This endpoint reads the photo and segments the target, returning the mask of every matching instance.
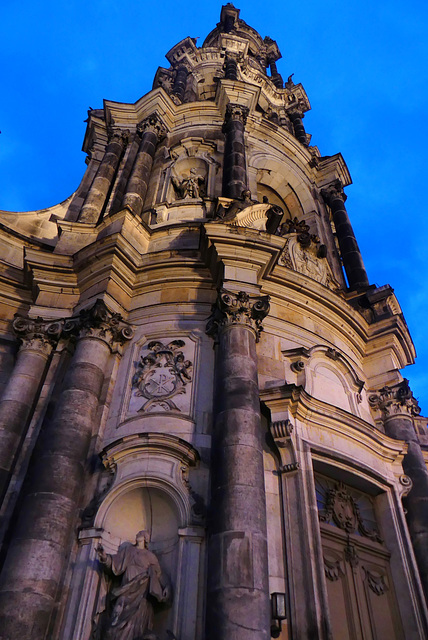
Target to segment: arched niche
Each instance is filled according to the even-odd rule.
[[[96,524],[101,525],[105,535],[117,543],[120,539],[118,550],[126,543],[134,543],[136,534],[139,530],[148,530],[150,538],[149,548],[157,557],[163,573],[172,585],[173,599],[178,597],[177,590],[178,577],[177,573],[180,542],[179,530],[180,526],[180,515],[177,504],[170,493],[159,487],[132,484],[117,495],[109,505],[102,517]],[[155,611],[155,632],[162,638],[167,637],[167,631],[172,629],[174,622],[174,610],[172,606],[170,608],[158,607]]]
[[[101,543],[107,553],[114,554],[125,544],[134,543],[136,533],[144,528],[151,533],[149,548],[158,558],[161,568],[171,582],[173,595],[171,607],[165,608],[159,607],[155,615],[155,631],[161,640],[167,640],[169,631],[177,638],[195,639],[200,635],[201,603],[199,596],[204,584],[201,558],[205,535],[203,527],[197,521],[192,510],[191,486],[188,478],[189,468],[197,464],[199,457],[197,451],[188,443],[175,436],[155,433],[143,433],[117,440],[103,450],[103,463],[115,474],[112,486],[100,504],[92,526],[80,531],[79,540],[80,544],[70,587],[69,609],[66,614],[64,640],[88,640],[93,630],[92,626],[103,597],[103,570],[97,559],[96,547]]]
[[[174,502],[170,495],[160,488],[145,486],[134,486],[121,494],[111,503],[104,516],[101,526],[108,534],[123,541],[135,542],[135,533],[141,530],[147,530],[150,535],[150,549],[158,556],[161,566],[170,572],[174,569],[174,560],[178,546],[178,530],[180,526],[180,515]]]

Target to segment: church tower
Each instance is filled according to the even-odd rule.
[[[345,205],[350,174],[341,153],[324,157],[304,128],[304,115],[311,107],[303,86],[282,78],[276,65],[281,55],[276,41],[262,37],[240,17],[240,11],[229,3],[222,7],[219,22],[200,47],[188,36],[166,53],[168,65],[157,70],[152,90],[131,105],[105,100],[103,108],[89,111],[83,147],[88,165],[77,191],[58,206],[26,213],[0,212],[1,271],[0,312],[0,473],[1,513],[0,640],[269,640],[422,640],[428,637],[428,440],[425,422],[401,369],[415,360],[414,347],[393,288],[370,284]]]

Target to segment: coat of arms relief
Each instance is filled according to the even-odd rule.
[[[132,390],[129,408],[130,413],[169,411],[188,413],[190,409],[190,390],[193,374],[193,363],[189,357],[193,347],[180,338],[167,343],[156,340],[151,341],[141,348],[132,379]]]

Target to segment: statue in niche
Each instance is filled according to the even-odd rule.
[[[199,175],[196,168],[192,168],[188,177],[179,179],[173,176],[170,178],[178,199],[198,199],[206,196],[206,191],[205,176]]]
[[[120,576],[121,580],[119,586],[111,585],[97,614],[101,616],[94,637],[104,640],[159,640],[153,629],[154,613],[153,602],[169,603],[171,599],[171,592],[169,584],[163,575],[157,557],[147,549],[149,537],[148,531],[137,532],[135,545],[127,544],[114,555],[106,554],[101,544],[96,549],[100,561],[106,574],[111,577]]]
[[[174,340],[167,344],[157,341],[152,341],[147,345],[148,353],[140,358],[132,379],[132,386],[135,390],[135,396],[141,396],[148,399],[137,411],[147,411],[154,408],[181,411],[171,399],[180,394],[186,393],[186,385],[192,381],[193,366],[191,361],[186,359],[182,349],[185,345],[184,340]]]

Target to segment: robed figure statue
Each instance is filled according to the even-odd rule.
[[[153,601],[166,602],[170,599],[170,588],[163,577],[157,557],[147,549],[149,535],[147,531],[137,532],[135,545],[127,545],[118,551],[116,555],[106,554],[101,544],[97,548],[97,553],[106,573],[121,577],[120,585],[112,587],[106,595],[105,601],[109,600],[110,606],[102,605],[98,610],[98,614],[104,614],[103,619],[98,626],[97,636],[103,640],[157,640],[157,636],[153,632]]]

